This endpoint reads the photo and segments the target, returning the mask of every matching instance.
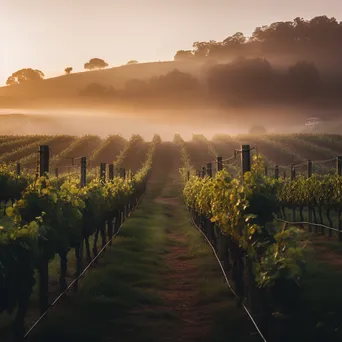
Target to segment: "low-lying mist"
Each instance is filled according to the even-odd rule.
[[[99,110],[86,109],[70,110],[19,110],[8,109],[0,111],[0,135],[13,135],[42,134],[53,135],[60,134],[77,135],[94,134],[104,137],[113,134],[119,134],[127,139],[133,134],[138,134],[147,140],[151,140],[154,134],[158,134],[166,141],[172,141],[176,132],[186,140],[191,139],[193,134],[202,134],[209,138],[217,134],[226,134],[233,135],[249,133],[254,126],[262,126],[267,133],[293,133],[309,131],[302,117],[319,116],[319,111],[314,112],[310,111],[305,112],[292,108],[260,108],[254,107],[249,109],[215,110],[209,110],[177,111],[166,110],[144,111],[124,111],[114,110],[110,108]],[[335,133],[331,126],[338,130],[338,122],[335,120],[331,122],[325,122],[321,131]],[[299,120],[293,120],[296,116],[294,111],[298,111]]]

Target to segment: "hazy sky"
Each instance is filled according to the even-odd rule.
[[[66,66],[72,66],[75,71],[82,71],[84,63],[93,57],[103,58],[112,66],[124,64],[131,59],[142,61],[171,60],[178,49],[190,49],[194,41],[221,40],[238,31],[250,35],[255,27],[281,20],[291,20],[298,16],[308,19],[323,14],[342,20],[342,0],[183,0],[0,0],[0,85],[4,84],[7,78],[13,72],[26,66],[42,70],[48,78],[61,74]]]

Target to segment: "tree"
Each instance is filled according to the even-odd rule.
[[[233,35],[228,37],[224,40],[223,39],[223,44],[226,45],[230,44],[233,45],[238,45],[245,44],[247,40],[243,33],[239,32],[238,32]]]
[[[104,60],[97,58],[93,58],[89,60],[90,61],[84,64],[84,68],[88,70],[98,69],[102,69],[108,67],[108,62],[107,64]]]
[[[175,57],[174,55],[174,60],[177,61],[187,60],[188,59],[194,57],[193,52],[190,50],[179,50],[178,52],[177,50]]]
[[[304,97],[316,95],[319,90],[320,86],[320,75],[318,70],[314,63],[305,61],[299,61],[294,65],[289,67],[288,71],[289,83],[289,87],[296,97]]]
[[[195,57],[207,57],[212,47],[216,45],[217,43],[216,41],[212,40],[208,41],[210,42],[194,42],[193,45],[194,50],[193,52]]]
[[[6,83],[8,86],[12,85],[21,84],[25,82],[42,80],[45,76],[42,71],[36,69],[26,68],[27,69],[22,69],[17,71],[14,73],[7,79]]]
[[[72,72],[73,68],[72,67],[68,67],[64,70],[66,74],[70,74]]]
[[[138,61],[136,60],[131,60],[129,61],[128,61],[127,65],[136,64],[138,64]]]
[[[154,94],[160,93],[164,94],[171,93],[183,93],[187,91],[193,91],[199,88],[199,84],[198,79],[190,74],[182,72],[175,68],[174,70],[167,73],[167,74],[155,77],[150,79],[149,84],[150,82],[150,88]]]

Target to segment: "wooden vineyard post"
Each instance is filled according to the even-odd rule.
[[[296,177],[296,172],[295,165],[293,164],[291,164],[291,181],[294,181]],[[295,223],[296,220],[296,207],[294,203],[292,206],[292,218]]]
[[[279,166],[277,165],[275,165],[275,179],[279,179]]]
[[[268,168],[269,167],[265,166],[264,171],[266,177],[268,177]]]
[[[103,183],[105,183],[106,179],[106,163],[101,163],[100,166],[100,178]]]
[[[48,261],[47,252],[45,246],[45,241],[41,237],[38,242],[39,246],[39,259],[38,263],[39,281],[39,299],[40,313],[43,314],[47,309],[49,304],[48,297]],[[39,166],[39,173],[41,177],[46,175],[49,171],[49,146],[45,145],[41,145],[39,151],[40,155]]]
[[[309,232],[312,232],[312,224],[311,226],[312,220],[312,207],[309,203],[308,211],[309,217],[309,228],[308,226]],[[309,179],[312,175],[312,161],[310,160],[308,160],[307,165],[307,176]]]
[[[207,163],[207,174],[211,179],[212,177],[212,163]]]
[[[109,166],[109,180],[113,180],[114,178],[114,166],[115,165],[111,164]]]
[[[187,171],[187,179],[189,182],[190,178],[190,171]]]
[[[84,242],[83,235],[79,245],[75,249],[75,250],[77,262],[76,263],[76,277],[77,277],[81,274],[83,267],[83,261],[82,263],[83,258]],[[85,157],[81,157],[81,181],[80,185],[81,187],[85,187],[87,182],[87,178],[86,180],[87,174],[86,170],[87,168],[87,158]],[[78,289],[78,279],[75,283],[75,288],[74,286],[75,293]]]
[[[286,171],[284,169],[283,174],[283,179],[286,179]]]
[[[55,175],[58,180],[59,174],[59,169],[57,168],[55,168]]]
[[[202,178],[204,178],[206,174],[206,168],[204,167],[202,167]]]
[[[341,218],[342,212],[340,208],[338,211],[338,236],[340,243],[342,240],[342,220]],[[341,176],[342,174],[342,156],[338,156],[336,160],[336,171],[338,176]]]
[[[36,181],[39,177],[39,168],[40,162],[39,159],[36,163],[36,176],[35,174],[36,177]]]
[[[87,165],[86,157],[82,157],[81,160],[81,187],[85,187],[86,185],[86,163]]]
[[[295,180],[296,176],[296,172],[295,165],[293,164],[291,164],[291,179],[292,181]]]
[[[20,176],[21,172],[21,164],[19,163],[17,163],[16,170],[17,175]]]
[[[41,145],[40,148],[40,160],[39,164],[40,168],[40,177],[45,176],[49,171],[49,146],[45,145]]]
[[[220,155],[218,158],[217,156],[217,171],[222,171],[223,167],[222,158]]]
[[[253,267],[251,259],[236,245],[235,247],[236,251],[233,257],[238,259],[234,262],[233,260],[233,274],[236,274],[236,278],[235,281],[237,285],[237,294],[243,294],[246,286],[244,281],[245,277],[244,275],[245,271],[247,272],[246,277],[247,281],[247,285],[248,301],[253,311],[254,308],[254,301],[256,285],[254,280],[253,271]],[[242,181],[244,173],[251,171],[250,145],[241,145],[241,155],[242,177]],[[243,235],[243,228],[245,227],[240,227],[240,235]]]
[[[242,145],[241,162],[242,170],[242,174],[251,171],[251,167],[250,152],[250,145]]]
[[[336,173],[339,177],[340,176],[342,175],[342,156],[338,156],[336,160]]]
[[[111,248],[112,244],[112,241],[113,233],[115,229],[115,223],[116,225],[115,219],[113,220],[108,220],[107,224],[108,228],[108,236],[110,241],[109,245]],[[114,165],[113,163],[109,165],[108,176],[109,181],[112,181],[114,178]]]
[[[126,177],[126,172],[125,168],[120,168],[120,177],[125,179]]]

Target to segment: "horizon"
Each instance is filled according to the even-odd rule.
[[[304,0],[299,4],[293,0],[289,1],[282,1],[276,5],[277,15],[271,0],[260,1],[257,13],[252,7],[252,0],[246,0],[243,5],[219,0],[214,1],[202,0],[199,6],[194,0],[188,0],[185,4],[178,0],[168,4],[162,5],[153,0],[146,1],[143,6],[136,0],[126,1],[118,0],[113,3],[108,0],[100,0],[93,4],[78,0],[69,5],[67,0],[53,1],[48,4],[41,0],[32,0],[29,6],[23,0],[0,0],[0,25],[0,31],[3,41],[0,57],[0,86],[4,86],[8,77],[14,72],[23,68],[39,69],[44,73],[46,79],[63,75],[65,67],[72,66],[75,73],[84,71],[83,66],[88,60],[95,57],[102,58],[109,64],[109,68],[124,65],[130,60],[136,60],[140,63],[163,61],[172,61],[177,50],[192,49],[192,42],[213,40],[220,41],[239,31],[249,37],[256,27],[266,25],[278,21],[289,21],[297,17],[308,19],[320,15],[337,18],[342,17],[342,3],[336,0],[332,0],[324,2]],[[243,8],[244,19],[240,17]],[[108,37],[113,37],[111,44]],[[137,32],[141,33],[137,40]],[[212,25],[202,23],[216,23]],[[133,6],[136,10],[132,11]]]

